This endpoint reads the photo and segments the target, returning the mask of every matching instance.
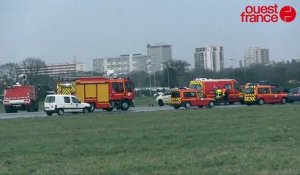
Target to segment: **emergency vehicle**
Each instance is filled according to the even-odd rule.
[[[90,111],[90,104],[81,102],[81,101],[76,98],[75,96],[71,95],[47,95],[44,101],[44,110],[48,116],[52,116],[53,113],[57,113],[59,115],[63,115],[65,112],[78,113],[78,112],[87,113]]]
[[[262,105],[266,103],[279,103],[284,104],[287,102],[287,98],[288,94],[280,91],[279,89],[274,86],[266,85],[258,85],[254,86],[250,86],[244,89],[244,101],[247,105],[256,104]]]
[[[235,102],[241,102],[240,93],[240,86],[238,82],[234,79],[212,79],[200,78],[198,79],[197,79],[190,81],[190,86],[188,87],[198,90],[199,94],[203,94],[204,97],[213,98],[215,98],[215,92],[217,88],[221,89],[226,88],[228,92],[228,100],[229,104],[233,104]]]
[[[189,108],[192,106],[197,106],[201,108],[201,107],[206,106],[210,108],[214,107],[214,102],[216,101],[212,98],[206,98],[200,97],[198,91],[195,89],[185,88],[181,88],[179,89],[173,90],[171,94],[171,98],[170,105],[174,107],[175,109],[179,109],[181,107]]]
[[[130,106],[134,106],[134,96],[135,98],[134,89],[134,85],[132,81],[128,78],[116,78],[94,77],[86,77],[84,78],[80,78],[75,81],[75,85],[76,95],[78,99],[91,105],[91,112],[95,109],[102,109],[110,111],[114,108],[120,109],[124,111],[129,109]]]
[[[38,97],[38,90],[34,86],[27,84],[21,84],[17,83],[17,84],[11,87],[7,87],[4,91],[3,103],[4,107],[6,113],[16,112],[19,110],[26,110],[30,112],[38,111],[39,106]]]
[[[75,86],[75,81],[59,81],[61,82],[57,82],[57,92],[55,93],[62,95],[74,95],[76,93]]]

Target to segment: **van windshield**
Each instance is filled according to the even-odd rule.
[[[247,94],[253,94],[254,92],[254,88],[246,88],[245,90],[244,88],[244,93]]]
[[[202,90],[202,86],[199,84],[194,84],[190,85],[190,88],[195,89],[199,91]]]
[[[180,92],[178,91],[173,91],[171,95],[171,98],[179,98],[180,96]]]
[[[125,87],[128,92],[133,92],[134,88],[134,86],[132,82],[129,81],[125,83]]]
[[[54,103],[55,101],[55,96],[48,96],[45,98],[45,102],[48,103]]]

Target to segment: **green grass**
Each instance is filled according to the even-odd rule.
[[[140,107],[151,106],[155,105],[153,106],[158,106],[155,100],[156,100],[156,97],[152,96],[146,96],[144,97],[136,97],[135,100],[135,106]]]
[[[85,115],[69,115],[61,117],[3,120],[0,121],[0,174],[300,174],[300,120],[299,116],[300,110],[299,105],[269,105],[264,107],[255,106],[239,108],[186,110],[145,113],[110,113],[100,114],[92,113]]]

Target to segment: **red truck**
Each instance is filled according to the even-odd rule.
[[[229,104],[233,104],[235,102],[241,102],[241,97],[240,86],[238,82],[234,79],[212,79],[200,78],[202,79],[197,79],[190,81],[190,88],[196,89],[201,93],[205,96],[203,97],[215,98],[215,90],[218,88],[222,89],[225,88],[228,90],[229,94],[228,98]]]
[[[26,84],[22,85],[18,84],[11,87],[7,87],[4,91],[4,96],[3,103],[6,114],[7,113],[17,112],[19,110],[26,110],[30,112],[38,111],[39,105],[38,98],[38,94],[37,90],[34,86]]]
[[[115,78],[93,77],[83,77],[75,81],[76,96],[82,101],[91,104],[91,111],[94,111],[94,109],[102,109],[107,111],[111,111],[115,108],[125,111],[129,109],[129,107],[134,106],[134,100],[135,96],[134,89],[134,84],[130,79],[126,78]]]

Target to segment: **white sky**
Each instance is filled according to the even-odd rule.
[[[258,46],[270,48],[270,59],[275,61],[295,59],[300,59],[300,15],[291,23],[280,22],[273,24],[258,24],[240,23],[240,15],[246,5],[273,5],[277,3],[280,7],[291,4],[300,13],[300,1],[296,0],[190,0],[0,0],[0,64],[11,62],[20,62],[28,57],[38,57],[49,63],[55,63],[72,62],[74,55],[79,60],[91,66],[93,58],[119,56],[120,54],[137,53],[146,54],[146,45],[150,43],[165,42],[173,44],[173,58],[185,60],[193,64],[194,48],[212,44],[224,47],[225,65],[230,66],[230,59],[234,59],[237,67],[238,60],[243,58],[246,48]]]

